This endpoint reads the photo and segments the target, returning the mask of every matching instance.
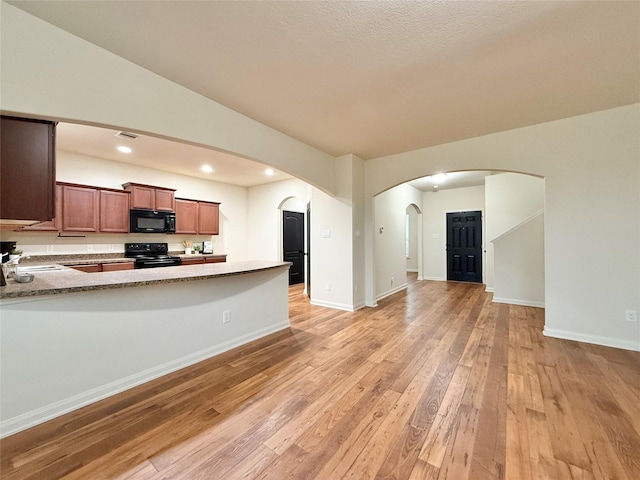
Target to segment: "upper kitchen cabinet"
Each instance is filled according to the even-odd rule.
[[[202,202],[198,202],[198,233],[200,234],[219,235],[219,203],[209,202]]]
[[[100,214],[99,218],[100,232],[109,233],[128,233],[130,225],[129,210],[130,194],[127,192],[113,190],[99,189],[100,201]]]
[[[19,231],[49,232],[53,232],[62,230],[62,185],[56,185],[55,204],[55,215],[53,219],[48,221],[36,223],[36,224],[21,227]]]
[[[64,231],[85,232],[99,232],[100,195],[99,190],[91,187],[62,184],[62,195],[63,199],[62,206],[62,227]]]
[[[130,208],[135,209],[148,209],[158,211],[169,211],[173,212],[175,209],[175,201],[174,197],[175,189],[172,189],[128,182],[122,185],[125,190],[131,192]]]
[[[175,199],[176,225],[176,234],[198,234],[198,202],[193,200],[183,199]]]
[[[182,234],[219,235],[219,203],[177,198],[176,201],[176,234]]]
[[[55,215],[55,122],[5,116],[1,116],[0,133],[0,219],[5,220],[23,221],[29,223],[52,220]]]

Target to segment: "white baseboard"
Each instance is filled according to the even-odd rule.
[[[447,281],[447,279],[443,277],[436,277],[426,276],[425,275],[424,280],[439,281]]]
[[[418,269],[414,269],[408,268],[405,270],[410,273],[417,273],[418,271]]]
[[[289,328],[290,324],[288,320],[280,322],[231,340],[185,356],[95,388],[9,419],[0,422],[0,439],[93,403],[173,372],[197,363],[273,333]]]
[[[311,300],[310,303],[312,305],[330,308],[346,311],[352,312],[364,307],[365,303],[353,305],[345,304],[334,302],[330,302],[319,300]]]
[[[394,294],[407,288],[407,283],[404,284],[399,286],[395,288],[382,293],[376,296],[376,301],[384,298]]]
[[[551,329],[545,327],[543,331],[543,335],[550,337],[581,342],[634,351],[640,351],[640,342],[631,341],[599,336],[559,330]]]
[[[493,303],[500,303],[517,305],[535,307],[541,308],[545,308],[545,303],[541,302],[525,300],[517,299],[513,299],[498,297],[493,296]]]
[[[485,292],[489,293],[493,293],[494,291],[494,287],[488,287],[488,285],[485,289]]]

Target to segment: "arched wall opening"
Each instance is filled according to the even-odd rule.
[[[482,281],[486,286],[487,291],[494,292],[495,301],[544,307],[544,179],[534,176],[510,172],[484,171],[465,176],[459,175],[452,184],[435,189],[426,184],[417,189],[421,182],[409,182],[388,189],[374,197],[374,256],[375,300],[379,299],[405,287],[407,282],[397,282],[401,275],[402,265],[399,251],[406,253],[406,227],[407,211],[417,207],[406,208],[406,204],[419,205],[421,226],[419,279],[446,281],[449,276],[447,269],[447,243],[446,214],[465,211],[482,211]]]

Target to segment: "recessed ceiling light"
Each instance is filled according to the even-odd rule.
[[[446,174],[444,173],[439,173],[441,174],[434,175],[432,178],[434,182],[439,183],[443,183],[446,179]]]
[[[215,170],[209,165],[203,165],[201,168],[202,171],[206,173],[211,173]]]
[[[132,152],[132,150],[130,147],[126,146],[119,146],[118,145],[117,150],[122,153],[128,154]]]
[[[273,169],[266,169],[265,172],[266,175],[271,176],[275,174],[273,173],[275,173]]]

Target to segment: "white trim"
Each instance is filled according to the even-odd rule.
[[[418,269],[408,268],[405,270],[410,273],[418,273]]]
[[[544,214],[544,208],[535,212],[528,217],[524,219],[520,222],[499,235],[490,240],[490,242],[494,243],[499,241],[525,225],[540,216]]]
[[[486,286],[485,291],[485,292],[489,293],[493,293],[494,291],[494,287],[490,287]]]
[[[67,413],[137,386],[220,354],[237,347],[279,331],[284,330],[290,327],[289,319],[225,342],[165,363],[78,394],[0,422],[0,439]]]
[[[330,308],[346,311],[353,312],[365,306],[364,301],[359,304],[353,305],[317,300],[311,300],[310,303],[312,305]]]
[[[640,342],[616,339],[612,338],[586,334],[550,329],[545,327],[543,331],[543,335],[550,337],[581,342],[634,351],[640,351]]]
[[[408,284],[406,283],[404,284],[399,286],[395,288],[382,293],[378,295],[377,296],[375,301],[380,300],[396,293],[407,288]]]
[[[545,303],[543,302],[526,300],[518,299],[513,299],[498,297],[494,296],[492,301],[495,303],[499,303],[516,305],[534,307],[545,308]]]
[[[440,281],[445,282],[448,280],[446,278],[442,277],[436,277],[426,276],[425,275],[424,280],[436,281]]]

